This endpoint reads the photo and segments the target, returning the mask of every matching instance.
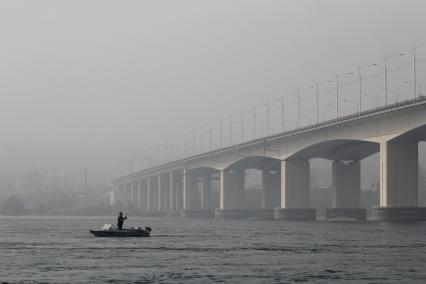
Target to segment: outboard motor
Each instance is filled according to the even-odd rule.
[[[145,230],[151,232],[152,231],[151,227],[145,227]]]

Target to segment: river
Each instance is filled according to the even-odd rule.
[[[99,228],[105,223],[114,222],[116,217],[0,217],[0,281],[6,282],[93,283],[213,283],[289,283],[294,282],[335,283],[426,283],[426,223],[384,223],[364,222],[360,223],[298,222],[247,220],[187,219],[177,218],[146,218],[130,216],[124,226],[151,226],[153,230],[151,238],[97,238],[88,233],[90,228]]]

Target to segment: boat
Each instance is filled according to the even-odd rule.
[[[150,236],[150,232],[152,231],[150,227],[145,227],[144,229],[140,227],[133,227],[126,229],[118,229],[116,225],[110,224],[106,224],[99,230],[93,230],[89,229],[90,233],[97,237],[148,237]]]

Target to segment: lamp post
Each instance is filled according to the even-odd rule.
[[[255,107],[252,108],[253,114],[253,140],[257,139],[256,138],[256,116]]]
[[[298,103],[298,127],[299,129],[301,125],[300,121],[301,123],[301,105],[300,100],[301,92],[305,90],[311,89],[314,87],[312,86],[304,88],[301,89],[298,89],[296,93],[294,94],[297,95]]]
[[[416,47],[414,47],[412,48],[413,58],[413,84],[412,82],[413,86],[413,94],[414,100],[416,97],[416,90],[417,86],[416,79]]]
[[[195,155],[195,130],[194,128],[193,133],[192,143],[193,149],[193,155]]]
[[[285,120],[290,120],[296,123],[296,128],[298,128],[297,123],[298,125],[298,121],[295,119],[291,117],[285,117]]]
[[[378,65],[375,63],[373,64],[371,64],[360,66],[356,69],[358,69],[359,83],[359,112],[363,111],[362,110],[362,79],[361,70],[369,67],[376,66]]]
[[[315,86],[314,90],[314,94],[316,98],[316,122],[318,125],[319,121],[319,95],[318,86],[322,84],[328,83],[332,83],[334,81],[330,80],[326,80],[328,81],[323,81],[315,83],[314,86]]]
[[[398,54],[397,54],[389,56],[384,57],[384,102],[386,107],[387,105],[387,96],[388,92],[387,83],[387,63],[389,59],[390,59],[405,55],[402,53]]]
[[[388,88],[387,91],[389,93],[391,93],[395,95],[396,100],[397,104],[399,102],[400,94],[400,93],[394,90]],[[384,91],[384,89],[381,89],[381,91]]]
[[[413,86],[413,87],[416,91],[418,89],[419,98],[421,95],[422,97],[423,90],[422,86],[419,84],[417,84],[414,86],[413,83],[407,81],[403,82],[408,86],[409,85]],[[417,95],[414,95],[414,98],[417,98]]]
[[[398,103],[399,102],[400,94],[399,92],[389,89],[388,88],[388,92],[389,92],[393,93],[396,97],[396,102]]]
[[[416,90],[418,86],[416,80],[417,82],[416,73],[416,49],[426,46],[426,44],[423,45],[419,46],[417,46],[412,48],[413,62],[413,83],[412,81],[413,89],[413,97],[416,98],[416,96],[417,90]]]
[[[240,114],[241,120],[241,144],[244,140],[244,119],[242,111]]]
[[[204,152],[203,151],[204,146],[203,143],[204,145],[203,141],[204,143],[203,138],[203,128],[201,125],[200,130],[200,153]],[[173,153],[172,154],[173,156]]]
[[[339,78],[345,76],[349,75],[353,75],[355,73],[351,72],[347,72],[349,73],[339,74],[341,75],[336,75],[336,107],[336,118],[339,118]]]
[[[223,148],[222,147],[222,120],[219,120],[219,149]]]
[[[284,97],[282,94],[281,99],[281,130],[283,131],[281,131],[283,134],[285,129],[284,124]]]
[[[187,155],[188,147],[188,135],[189,134],[185,133],[184,138],[184,144],[183,155],[185,156]]]
[[[229,146],[233,145],[232,144],[232,116],[229,116]]]
[[[312,122],[311,117],[307,115],[303,114],[301,114],[301,117],[307,118],[309,122],[310,125]]]
[[[356,105],[357,113],[359,113],[359,103],[356,102],[348,99],[344,99],[345,102],[350,103]]]
[[[210,123],[209,126],[209,150],[212,151],[212,131],[213,133],[212,127],[212,123]]]
[[[362,96],[371,97],[369,98],[374,98],[376,101],[376,107],[380,106],[379,105],[380,97],[366,93],[363,93]]]
[[[269,115],[269,103],[267,102],[264,104],[266,108],[266,136],[270,135],[269,134],[269,121],[270,123],[269,118],[270,118]]]

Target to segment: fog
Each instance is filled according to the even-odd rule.
[[[337,74],[352,71],[359,65],[382,62],[384,57],[425,43],[426,1],[337,1],[245,1],[103,1],[1,1],[0,6],[0,167],[1,175],[15,175],[35,171],[63,176],[69,176],[81,182],[82,170],[87,168],[92,182],[103,180],[106,188],[110,179],[120,174],[120,165],[128,159],[138,157],[149,147],[213,121],[235,114],[315,82],[331,79]]]

